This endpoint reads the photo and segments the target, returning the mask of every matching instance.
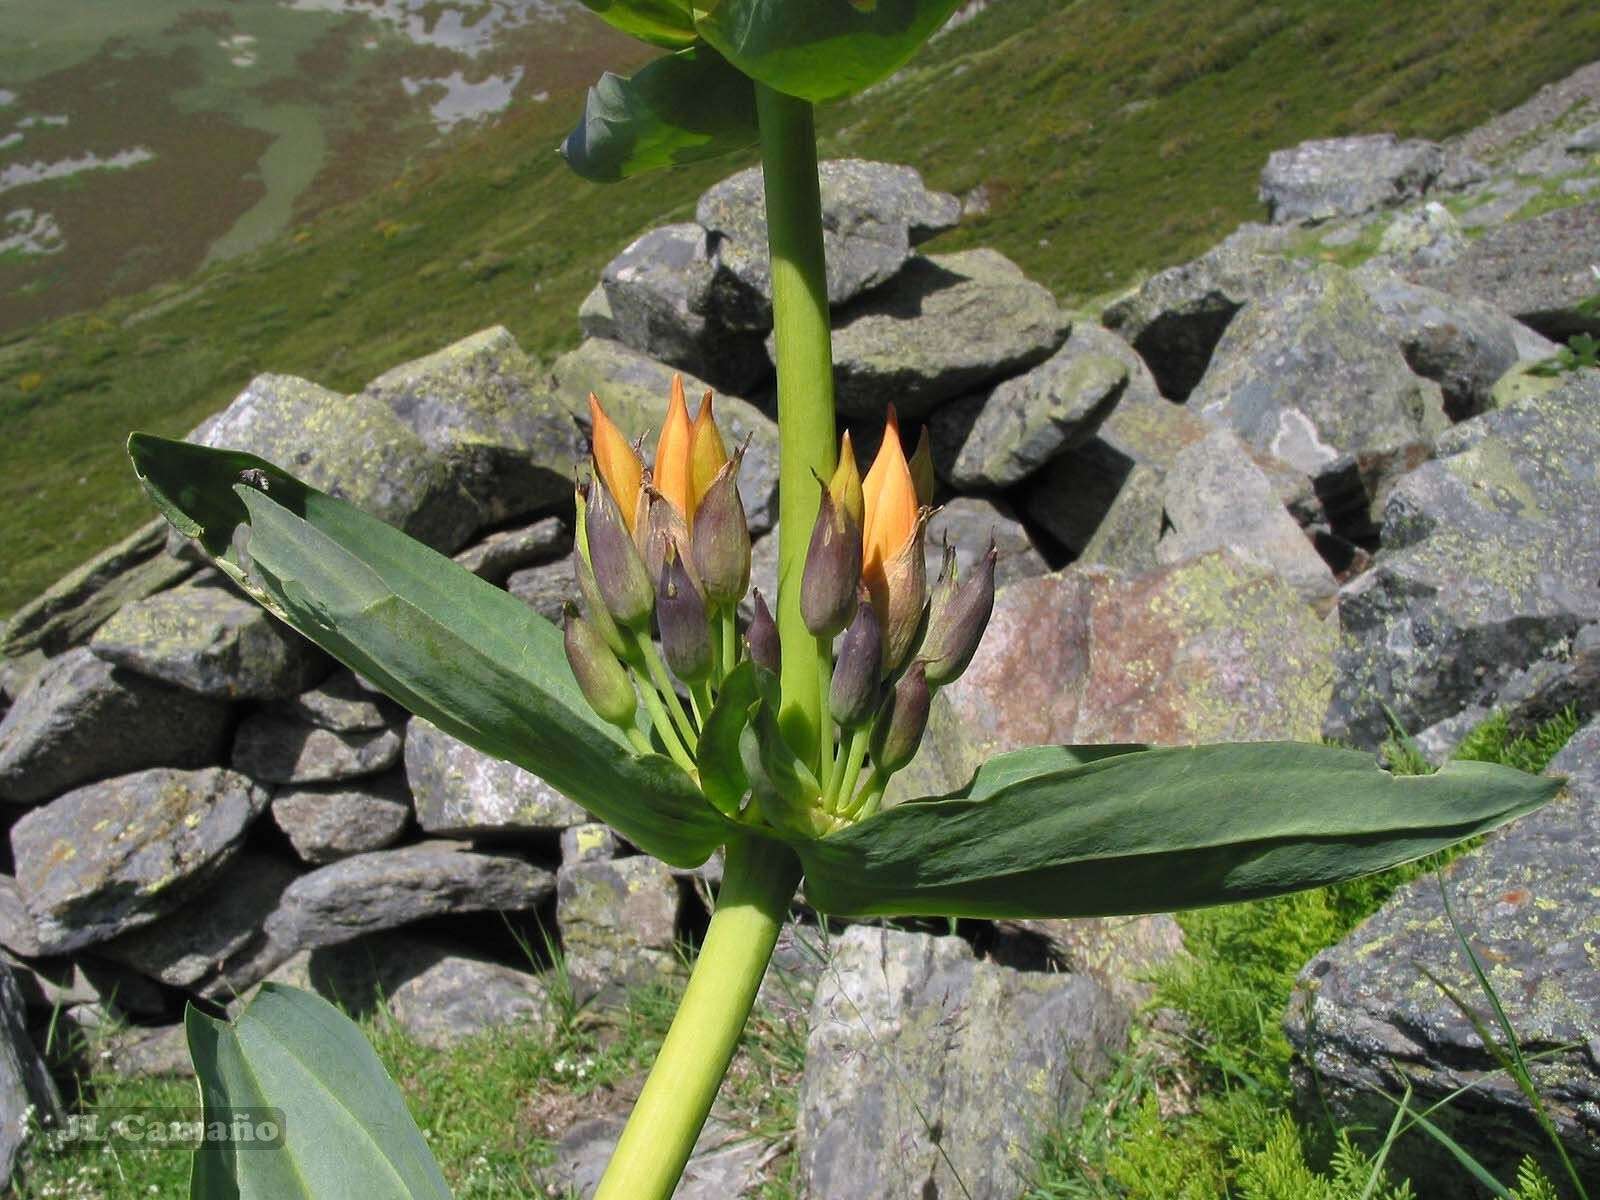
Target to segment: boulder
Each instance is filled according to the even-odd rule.
[[[130,1026],[113,1032],[99,1043],[100,1052],[111,1071],[122,1078],[186,1078],[194,1075],[184,1024],[180,1022],[161,1026]]]
[[[1154,914],[1135,917],[1003,920],[996,922],[993,941],[986,950],[992,961],[1021,970],[1058,971],[1090,978],[1133,1011],[1144,1007],[1154,995],[1153,975],[1185,954],[1183,931],[1171,914]]]
[[[913,258],[889,284],[853,301],[838,312],[833,337],[837,406],[846,417],[880,419],[891,400],[905,419],[920,419],[943,403],[1043,362],[1061,346],[1072,325],[1045,288],[1027,279],[1014,263],[993,250],[979,249],[950,255]]]
[[[74,958],[42,958],[27,962],[0,955],[13,975],[25,1007],[35,1013],[54,1015],[70,1010],[88,1008],[119,1020],[134,1016],[162,1016],[170,1010],[167,995],[161,987],[144,976],[118,965],[87,955]]]
[[[654,859],[640,856],[608,861],[589,861],[562,866],[557,876],[557,916],[569,979],[577,1002],[622,1003],[628,990],[660,983],[680,973],[682,966],[675,944],[680,892],[668,866]]]
[[[1416,274],[1417,282],[1460,298],[1476,298],[1530,326],[1546,337],[1560,342],[1578,332],[1600,336],[1600,314],[1581,312],[1577,306],[1600,290],[1600,285],[1591,270],[1591,258],[1575,248],[1595,246],[1600,237],[1600,201],[1555,210],[1534,218],[1493,227],[1448,265]]]
[[[213,580],[208,583],[188,584],[127,605],[97,630],[88,645],[97,656],[115,665],[204,696],[232,700],[280,698],[303,691],[328,673],[332,663],[313,644],[266,612],[264,608]]]
[[[564,829],[561,835],[561,861],[563,866],[570,866],[585,862],[608,861],[617,857],[621,843],[610,827],[598,822],[589,822]]]
[[[373,693],[363,686],[354,674],[341,669],[319,686],[270,705],[270,711],[285,719],[338,733],[376,733],[395,724],[398,709],[384,697]]]
[[[1460,222],[1445,206],[1434,200],[1421,206],[1402,212],[1389,223],[1381,236],[1378,249],[1381,259],[1402,270],[1416,270],[1444,265],[1455,260],[1467,246]]]
[[[1083,566],[1098,565],[1128,572],[1143,572],[1159,565],[1157,550],[1166,527],[1165,499],[1166,487],[1164,471],[1142,462],[1131,467],[1075,561]]]
[[[411,805],[404,772],[396,771],[369,780],[277,789],[270,807],[275,824],[288,837],[297,855],[306,863],[321,865],[355,854],[382,849],[398,841],[410,823]]]
[[[484,1031],[513,1026],[523,1031],[542,1028],[552,1031],[556,1023],[555,1009],[539,977],[502,964],[436,949],[430,962],[417,964],[419,969],[391,987],[387,994],[389,1010],[395,1021],[422,1045],[443,1050]]]
[[[967,942],[858,925],[840,935],[813,1002],[799,1112],[797,1152],[804,1196],[829,1199],[966,1195],[981,1200],[1016,1196],[1031,1175],[1038,1139],[1046,1128],[1076,1117],[1124,1044],[1128,1019],[1125,1007],[1085,976],[1022,973],[974,959]]]
[[[1314,222],[1395,206],[1421,196],[1434,182],[1444,168],[1444,153],[1438,144],[1417,139],[1400,140],[1391,133],[1310,141],[1271,154],[1261,176],[1259,195],[1273,223]]]
[[[42,953],[34,921],[14,877],[0,874],[0,947],[26,958],[37,957]]]
[[[1340,1126],[1386,1129],[1394,1112],[1386,1096],[1412,1088],[1412,1102],[1485,1167],[1510,1184],[1521,1156],[1531,1155],[1554,1181],[1566,1176],[1529,1105],[1467,1015],[1441,990],[1440,983],[1485,1015],[1490,1003],[1456,937],[1435,878],[1428,874],[1399,889],[1378,912],[1338,945],[1318,955],[1301,974],[1283,1027],[1298,1057],[1292,1075],[1298,1098],[1308,1111],[1331,1115]],[[1592,948],[1600,917],[1593,867],[1600,850],[1600,723],[1590,723],[1550,763],[1550,773],[1568,775],[1568,788],[1554,803],[1509,825],[1444,870],[1443,881],[1456,920],[1486,973],[1525,1052],[1538,1095],[1580,1178],[1600,1174],[1600,1060],[1596,1059],[1595,1013],[1600,1010],[1600,968]],[[1388,1163],[1411,1178],[1421,1194],[1462,1194],[1465,1177],[1456,1161],[1434,1139],[1414,1130],[1390,1147]]]
[[[61,655],[35,676],[0,722],[0,800],[15,804],[36,804],[85,782],[154,766],[198,767],[217,762],[223,756],[231,723],[230,706],[117,668],[81,647]]]
[[[703,1126],[673,1196],[677,1200],[734,1200],[758,1195],[765,1178],[764,1168],[782,1149],[763,1138],[737,1126],[713,1112]],[[585,1117],[561,1133],[555,1144],[553,1162],[543,1173],[548,1194],[592,1200],[626,1123],[620,1115]]]
[[[949,194],[928,191],[916,169],[899,165],[847,159],[823,161],[818,167],[829,305],[838,306],[895,276],[911,256],[913,246],[958,223],[961,203]],[[711,307],[729,327],[764,330],[771,327],[771,284],[763,175],[758,166],[737,173],[709,189],[697,204],[696,219],[707,233],[717,276]]]
[[[391,728],[370,732],[340,733],[286,717],[270,711],[260,711],[242,720],[235,738],[232,757],[234,767],[265,783],[292,785],[335,782],[383,773],[399,761],[402,751],[402,736]]]
[[[603,284],[598,282],[586,296],[578,311],[579,326],[583,338],[618,339],[618,331]]]
[[[1341,589],[1338,606],[1341,635],[1334,696],[1325,727],[1326,735],[1361,746],[1379,745],[1391,730],[1385,706],[1408,732],[1421,730],[1474,704],[1489,706],[1512,674],[1569,641],[1584,625],[1600,620],[1600,427],[1593,418],[1600,405],[1600,373],[1566,375],[1558,388],[1456,427],[1438,441],[1437,457],[1402,480],[1388,500],[1381,547],[1371,570]]]
[[[220,768],[188,772],[159,767],[79,788],[25,814],[9,832],[19,889],[35,921],[40,949],[47,954],[67,953],[152,922],[188,898],[232,858],[250,824],[266,808],[268,792],[237,773]]]
[[[428,834],[445,836],[536,835],[554,839],[564,829],[590,820],[583,809],[534,775],[510,763],[489,756],[452,737],[419,716],[411,718],[405,740],[405,770],[419,825]]]
[[[571,553],[562,558],[513,571],[505,581],[506,590],[525,603],[546,620],[558,625],[563,622],[564,607],[569,602],[578,603],[579,596]]]
[[[558,358],[552,368],[551,385],[564,404],[583,414],[581,421],[588,424],[586,397],[593,391],[628,439],[647,438],[647,455],[653,455],[654,439],[665,416],[673,369],[617,342],[589,338],[576,349]],[[740,493],[752,531],[768,529],[777,519],[778,439],[776,423],[754,405],[738,397],[719,393],[715,399],[715,414],[729,449],[750,439],[740,475]],[[703,381],[686,375],[683,383],[693,405],[708,386]],[[586,448],[567,465],[569,494],[572,468],[588,454]]]
[[[1438,385],[1414,375],[1372,303],[1349,273],[1326,263],[1266,299],[1248,305],[1229,326],[1188,405],[1212,423],[1232,429],[1248,445],[1279,458],[1312,479],[1338,531],[1357,540],[1375,531],[1383,499],[1394,480],[1428,456],[1434,438],[1448,426]]]
[[[21,1150],[35,1127],[60,1127],[65,1118],[60,1096],[43,1059],[29,1036],[22,1002],[15,982],[7,968],[0,964],[0,1188],[8,1188]]]
[[[513,571],[564,557],[571,551],[573,544],[572,533],[566,522],[557,517],[545,517],[529,525],[495,532],[455,555],[454,562],[491,583],[502,584]]]
[[[1047,573],[1051,568],[1022,525],[1003,503],[976,496],[958,496],[937,508],[928,522],[925,533],[925,568],[930,585],[937,580],[942,569],[944,544],[948,543],[956,552],[958,576],[964,578],[971,573],[987,550],[992,539],[999,553],[996,565],[996,582],[999,587],[1017,580]]]

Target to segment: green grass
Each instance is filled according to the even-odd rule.
[[[1464,847],[1345,884],[1270,900],[1178,914],[1191,957],[1160,972],[1151,1011],[1167,1008],[1182,1019],[1176,1033],[1165,1023],[1136,1029],[1134,1044],[1077,1127],[1057,1129],[1042,1144],[1038,1180],[1027,1200],[1391,1200],[1408,1195],[1404,1181],[1390,1180],[1351,1140],[1352,1131],[1295,1123],[1289,1077],[1290,1048],[1280,1026],[1297,974],[1315,954],[1341,940],[1403,884],[1433,871],[1468,848]],[[1576,714],[1569,710],[1524,735],[1513,735],[1503,714],[1489,718],[1465,739],[1455,756],[1540,772],[1578,729]],[[1391,753],[1397,772],[1414,773],[1428,769],[1418,758]],[[1516,1192],[1532,1200],[1548,1185],[1531,1177]]]
[[[1243,0],[1007,0],[935,43],[894,82],[819,115],[824,152],[909,161],[940,189],[987,188],[992,209],[940,240],[939,249],[993,244],[1070,303],[1103,294],[1149,271],[1199,252],[1242,220],[1259,216],[1255,180],[1269,151],[1305,138],[1376,129],[1439,137],[1474,125],[1587,61],[1600,34],[1600,10],[1577,0],[1537,0],[1517,7],[1477,0],[1446,6],[1366,0],[1339,5],[1293,0],[1266,8]],[[323,214],[263,250],[99,309],[0,337],[0,508],[0,614],[12,610],[72,566],[149,518],[120,450],[129,428],[181,434],[230,400],[257,371],[289,372],[352,391],[383,370],[490,324],[505,323],[532,353],[547,359],[577,342],[576,308],[606,261],[643,228],[689,216],[698,193],[749,156],[682,169],[603,189],[572,178],[552,151],[580,108],[580,80],[554,79],[548,104],[523,104],[496,128],[405,174],[370,198]]]

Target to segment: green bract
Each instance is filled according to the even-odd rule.
[[[698,38],[688,3],[677,0],[583,0],[584,5],[614,27],[647,43],[677,50],[691,44]]]

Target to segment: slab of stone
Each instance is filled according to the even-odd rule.
[[[123,967],[91,955],[37,959],[25,961],[5,955],[0,957],[11,972],[26,1008],[40,1014],[54,1014],[81,1007],[90,1007],[104,1014],[121,1019],[165,1014],[170,1006],[164,990],[149,979]]]
[[[1075,561],[1084,566],[1098,565],[1128,572],[1148,571],[1159,565],[1157,547],[1166,528],[1165,505],[1165,473],[1157,467],[1141,463],[1133,466]]]
[[[0,1189],[10,1185],[19,1154],[30,1135],[30,1122],[58,1129],[64,1120],[64,1112],[60,1097],[49,1071],[28,1033],[23,1005],[10,971],[0,965]]]
[[[564,867],[586,862],[608,861],[617,857],[620,844],[617,835],[606,825],[596,822],[590,822],[564,829],[561,834],[561,861]]]
[[[373,732],[337,733],[265,710],[247,717],[238,725],[231,758],[235,768],[262,782],[289,785],[336,782],[380,774],[399,762],[402,751],[402,736],[392,728]]]
[[[1445,206],[1435,201],[1430,202],[1401,213],[1388,224],[1380,238],[1378,258],[1400,269],[1415,270],[1444,265],[1455,260],[1468,245],[1461,224]]]
[[[602,338],[616,340],[618,331],[603,284],[597,283],[586,296],[578,311],[579,328],[584,338]]]
[[[156,768],[82,787],[24,815],[10,830],[18,886],[35,920],[40,947],[47,954],[67,953],[150,923],[191,896],[232,858],[250,824],[265,809],[269,794],[244,776],[221,768],[191,771]]]
[[[1301,975],[1283,1027],[1298,1055],[1292,1075],[1298,1098],[1309,1111],[1330,1112],[1341,1125],[1385,1128],[1393,1110],[1376,1089],[1395,1095],[1409,1084],[1416,1104],[1426,1107],[1451,1096],[1431,1117],[1484,1166],[1508,1180],[1523,1155],[1531,1155],[1553,1180],[1566,1176],[1523,1096],[1469,1021],[1423,969],[1483,1013],[1490,1007],[1446,915],[1438,884],[1430,874],[1404,886],[1343,942],[1313,959]],[[1506,827],[1443,871],[1452,910],[1515,1029],[1545,1109],[1581,1178],[1600,1171],[1600,1062],[1595,1055],[1595,1013],[1600,1010],[1600,969],[1594,951],[1600,920],[1593,866],[1600,849],[1600,723],[1589,723],[1550,764],[1549,773],[1568,776],[1568,788],[1554,803]],[[1459,1166],[1433,1139],[1413,1132],[1394,1144],[1388,1161],[1399,1171],[1435,1184],[1463,1178]]]
[[[725,1200],[755,1196],[764,1179],[764,1166],[781,1152],[781,1147],[739,1128],[713,1113],[703,1126],[674,1195],[675,1200]],[[556,1142],[553,1164],[543,1172],[550,1194],[569,1195],[588,1200],[593,1197],[626,1123],[621,1116],[587,1117],[568,1128]]]
[[[1391,207],[1421,196],[1442,172],[1445,158],[1439,144],[1418,139],[1400,140],[1390,133],[1309,141],[1271,154],[1261,176],[1259,195],[1273,223],[1314,222]]]
[[[486,960],[439,951],[433,960],[391,988],[387,994],[389,1010],[396,1022],[423,1045],[443,1050],[486,1031],[505,1028],[553,1030],[556,1019],[554,1007],[541,980],[531,973]]]
[[[505,583],[506,590],[525,603],[546,620],[556,624],[562,624],[565,604],[579,602],[579,593],[576,583],[573,559],[570,553],[563,558],[511,572]]]
[[[529,525],[494,532],[455,555],[454,561],[481,578],[496,584],[503,584],[508,575],[517,570],[563,557],[571,551],[573,543],[571,529],[559,517],[545,517]]]
[[[394,724],[397,708],[385,698],[362,686],[353,673],[341,669],[317,687],[274,703],[270,709],[282,717],[338,733],[371,733],[380,731]]]
[[[661,983],[681,973],[682,964],[675,947],[680,892],[669,868],[655,859],[640,856],[610,861],[592,861],[562,866],[557,877],[557,919],[572,989],[579,1003],[595,1001],[603,1005],[621,1003],[630,989]]]
[[[232,720],[228,705],[121,670],[81,646],[58,657],[32,679],[0,723],[0,800],[15,804],[35,804],[91,780],[156,766],[199,767],[221,760]]]
[[[563,403],[582,413],[581,420],[587,429],[587,397],[592,391],[600,398],[606,410],[629,440],[644,438],[646,459],[653,458],[655,442],[667,409],[673,369],[621,343],[592,338],[556,360],[551,369],[551,386]],[[741,468],[739,491],[752,531],[768,529],[777,519],[778,441],[776,422],[747,400],[717,392],[714,410],[727,447],[750,443]],[[708,385],[701,380],[685,374],[684,387],[694,409]]]
[[[940,577],[943,560],[943,548],[946,542],[956,551],[958,577],[965,578],[976,569],[992,540],[999,553],[995,573],[997,586],[1048,572],[1051,568],[1011,509],[1001,502],[974,496],[958,496],[937,508],[928,522],[925,532],[925,569],[930,585]]]
[[[13,953],[28,958],[36,957],[42,953],[35,924],[14,877],[0,874],[0,946]]]
[[[892,282],[840,309],[833,330],[837,409],[848,417],[882,420],[887,404],[893,402],[903,418],[918,420],[942,404],[1042,362],[1063,345],[1072,324],[1046,289],[1027,279],[1015,264],[993,250],[979,249],[950,255],[913,258]]]
[[[1008,1196],[1015,1195],[1030,1176],[1041,1131],[1076,1116],[1124,1043],[1128,1019],[1125,1007],[1085,976],[1022,973],[974,960],[969,945],[959,939],[856,926],[836,938],[832,963],[821,978],[813,1004],[801,1096],[797,1150],[804,1194],[820,1197]]]
[[[365,781],[281,788],[275,792],[270,809],[275,823],[289,839],[297,855],[306,863],[319,866],[355,854],[386,848],[400,839],[409,825],[412,810],[404,773],[396,771]]]
[[[405,768],[418,823],[427,834],[444,836],[527,835],[554,837],[566,828],[590,821],[584,810],[539,778],[515,765],[490,757],[447,734],[420,717],[411,718],[405,740]]]
[[[1001,964],[1021,970],[1057,971],[1089,977],[1133,1011],[1144,1007],[1154,995],[1153,976],[1186,953],[1182,930],[1170,913],[1130,917],[1005,920],[996,922],[994,942],[987,949],[988,957]]]
[[[331,661],[309,641],[269,614],[259,605],[214,582],[178,587],[127,605],[96,631],[88,645],[97,656],[115,665],[203,696],[231,700],[266,700],[292,695],[313,685],[330,671]]]
[[[102,1060],[111,1071],[124,1078],[188,1078],[194,1075],[184,1025],[179,1022],[160,1026],[131,1026],[115,1031],[101,1041],[98,1047]]]

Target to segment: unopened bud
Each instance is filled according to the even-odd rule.
[[[871,735],[870,750],[876,770],[883,776],[890,775],[907,765],[915,756],[928,722],[931,697],[921,661],[912,664],[897,682],[880,709]]]
[[[778,629],[759,588],[753,591],[754,616],[746,632],[746,637],[751,659],[757,666],[776,674],[780,671],[781,659],[781,644]]]
[[[865,529],[863,482],[858,467],[849,430],[842,435],[838,464],[828,484],[828,490],[836,507]]]
[[[665,495],[647,484],[642,491],[644,505],[636,529],[636,545],[650,580],[659,580],[669,552],[676,553],[681,559],[690,554],[690,538],[688,525],[682,515]]]
[[[745,511],[737,488],[737,475],[743,451],[738,451],[718,471],[705,492],[697,511],[691,537],[692,556],[707,602],[715,608],[731,608],[742,599],[749,585],[751,566],[751,542]]]
[[[679,679],[690,684],[702,682],[709,677],[712,664],[712,651],[708,618],[705,602],[689,574],[685,564],[675,548],[669,546],[659,579],[656,610],[663,654],[668,666]]]
[[[641,628],[647,623],[652,610],[654,597],[650,578],[615,500],[602,480],[597,475],[590,483],[587,495],[585,530],[589,561],[604,607],[617,624],[630,628]]]
[[[919,506],[926,507],[932,504],[936,481],[931,449],[929,430],[926,424],[922,430],[916,450],[909,460],[908,465],[913,481]]]
[[[859,598],[855,615],[840,641],[828,699],[831,716],[843,727],[853,729],[871,717],[878,704],[881,676],[881,635],[875,612],[869,602]]]
[[[925,663],[927,683],[936,688],[954,682],[968,667],[990,619],[994,600],[997,551],[992,542],[971,577],[963,581],[957,580],[954,552],[946,547],[946,567],[933,597],[927,631],[918,657]]]
[[[883,562],[879,571],[867,580],[870,595],[878,616],[883,645],[883,671],[887,675],[905,663],[916,646],[922,631],[928,593],[924,545],[926,509],[918,514],[911,536],[897,553]]]
[[[584,697],[597,714],[608,723],[625,728],[632,725],[637,705],[637,698],[629,676],[599,632],[578,614],[576,607],[569,603],[565,610],[564,643],[567,659]]]
[[[584,618],[619,658],[627,658],[627,643],[607,609],[600,592],[590,563],[586,529],[587,519],[587,505],[583,488],[578,488],[575,497],[575,533],[576,551],[572,556],[574,571]]]
[[[862,566],[862,529],[835,504],[826,486],[821,489],[821,503],[804,566],[801,584],[801,613],[808,630],[816,637],[832,638],[844,628],[854,614]]]

